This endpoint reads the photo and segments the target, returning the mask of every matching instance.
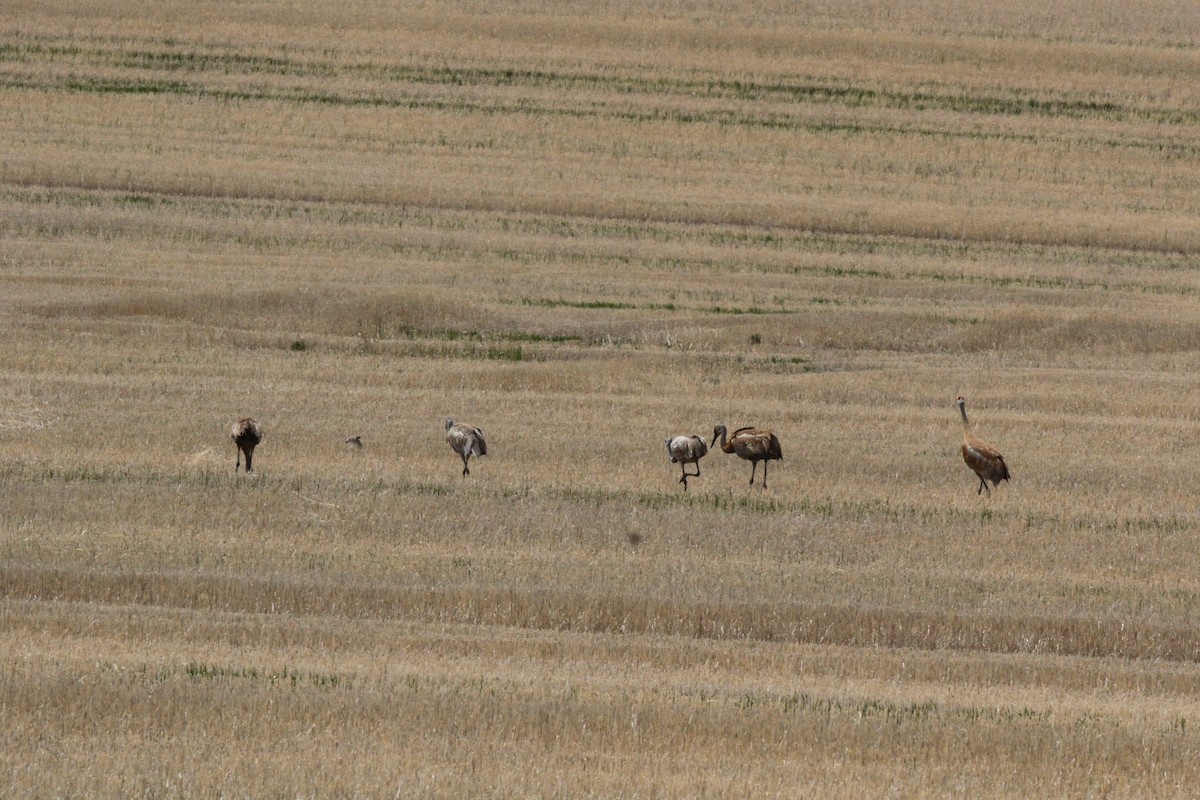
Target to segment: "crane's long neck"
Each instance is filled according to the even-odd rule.
[[[969,431],[969,427],[970,427],[966,411],[964,402],[959,402],[959,407],[962,418],[962,420],[964,431]]]
[[[724,426],[722,426],[717,429],[716,434],[719,434],[719,446],[722,451],[728,453],[733,451],[732,445],[727,443],[727,432]],[[714,437],[714,443],[718,442]]]

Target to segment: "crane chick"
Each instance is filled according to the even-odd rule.
[[[670,463],[680,463],[682,475],[679,482],[683,483],[686,492],[688,488],[687,478],[700,476],[699,460],[708,453],[708,447],[703,437],[696,435],[678,435],[665,440]],[[696,473],[688,473],[685,466],[690,463],[696,466]]]
[[[231,427],[231,437],[235,445],[237,456],[235,460],[235,473],[240,466],[241,455],[245,455],[245,471],[248,473],[252,471],[252,459],[255,448],[262,442],[265,434],[261,425],[251,418],[242,418]]]
[[[459,454],[463,461],[464,467],[462,474],[464,477],[470,474],[468,461],[471,456],[486,456],[488,452],[487,445],[482,432],[479,428],[464,424],[455,424],[452,419],[447,419],[445,425],[447,441],[454,451]]]

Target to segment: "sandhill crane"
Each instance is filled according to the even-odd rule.
[[[487,446],[482,431],[478,428],[464,424],[455,424],[452,419],[447,419],[445,425],[447,441],[455,452],[459,454],[464,463],[463,476],[470,475],[468,461],[471,456],[484,456],[488,454]]]
[[[354,436],[351,436],[345,439],[345,444],[349,445],[356,448],[361,449],[363,445],[361,438],[358,434]]]
[[[682,475],[680,480],[683,484],[686,492],[688,488],[687,477],[700,477],[699,460],[707,454],[708,448],[704,439],[697,435],[679,435],[665,440],[670,462],[680,464]],[[686,472],[686,466],[689,462],[696,465],[696,470],[694,474]]]
[[[726,453],[736,453],[740,458],[752,461],[752,472],[749,484],[753,484],[758,461],[764,461],[764,474],[762,484],[763,488],[767,489],[767,469],[769,460],[777,460],[782,459],[781,447],[778,439],[772,431],[748,427],[738,429],[727,439],[727,430],[725,424],[715,426],[713,438],[714,446],[719,442],[721,450]]]
[[[975,436],[971,431],[965,407],[966,400],[960,395],[956,401],[962,417],[963,429],[962,455],[965,462],[981,480],[976,494],[982,494],[985,490],[990,497],[990,490],[987,485],[989,479],[996,488],[1001,481],[1010,480],[1010,475],[1003,457],[993,446]]]
[[[240,466],[240,460],[243,453],[245,456],[245,471],[248,473],[252,471],[252,459],[254,450],[262,441],[264,437],[263,428],[254,420],[250,418],[242,418],[231,427],[231,437],[235,445],[237,456],[235,463],[235,473]]]

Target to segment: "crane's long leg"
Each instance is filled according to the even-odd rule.
[[[769,461],[764,461],[764,474],[762,486],[765,491],[767,488],[767,474]]]
[[[688,481],[689,477],[700,477],[700,462],[691,462],[697,465],[695,473],[689,473],[688,468],[688,464],[684,463],[679,463],[679,471],[682,471],[684,477],[680,477],[679,482],[683,484],[683,490],[684,492],[688,491]]]
[[[752,463],[752,474],[749,483],[753,485],[755,477],[757,466],[758,461],[754,460]]]
[[[468,459],[469,457],[464,455],[463,457],[464,464],[463,477],[469,475],[469,470]]]

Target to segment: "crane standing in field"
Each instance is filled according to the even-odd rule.
[[[699,461],[708,451],[707,445],[702,437],[697,435],[678,435],[665,440],[670,462],[680,464],[682,473],[680,480],[683,484],[686,492],[688,488],[687,477],[700,477]],[[695,464],[696,470],[695,474],[686,472],[687,463]]]
[[[455,452],[459,454],[464,464],[463,475],[464,477],[470,474],[468,462],[471,456],[486,456],[488,452],[484,437],[480,429],[466,424],[455,424],[452,419],[447,419],[445,425],[447,441]]]
[[[752,462],[752,472],[750,482],[753,485],[758,461],[764,461],[763,489],[767,489],[767,470],[769,460],[782,460],[780,441],[772,431],[750,427],[736,429],[727,441],[727,427],[723,424],[715,426],[713,438],[714,446],[719,442],[721,450],[726,453],[734,453],[741,458]]]
[[[990,490],[986,483],[990,480],[995,488],[1000,482],[1010,479],[1010,474],[1004,459],[1000,452],[994,447],[976,436],[971,432],[965,407],[966,402],[963,396],[959,396],[956,401],[962,417],[963,429],[963,440],[961,448],[964,461],[980,479],[980,484],[976,494],[982,494],[985,490],[990,497]]]
[[[245,471],[248,473],[252,471],[252,459],[255,448],[261,443],[264,437],[264,430],[253,418],[242,418],[231,427],[231,437],[235,445],[237,456],[235,463],[235,473],[240,466],[241,455],[245,454]]]

